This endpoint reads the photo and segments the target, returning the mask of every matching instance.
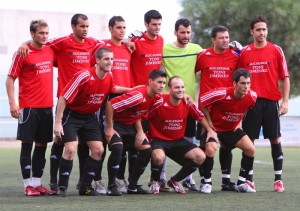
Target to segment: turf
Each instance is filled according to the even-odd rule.
[[[78,178],[78,171],[77,158],[74,162],[74,165],[70,181],[68,196],[64,198],[53,196],[27,197],[23,195],[23,188],[19,163],[19,148],[0,148],[0,176],[1,180],[0,187],[0,209],[3,210],[104,210],[203,210],[207,211],[212,210],[265,210],[287,210],[285,211],[299,210],[300,188],[299,182],[300,172],[299,158],[300,148],[284,148],[284,169],[283,178],[286,192],[282,193],[275,193],[273,190],[273,170],[270,147],[258,147],[254,167],[254,178],[257,190],[257,193],[247,193],[225,192],[220,191],[220,169],[217,155],[215,158],[215,166],[213,172],[213,192],[207,195],[195,192],[188,192],[184,195],[173,193],[161,193],[158,195],[124,195],[119,197],[107,196],[86,197],[80,196],[75,188]],[[241,154],[240,150],[234,150],[232,174],[232,179],[234,182],[237,178]],[[167,177],[173,175],[180,167],[170,160],[168,162]],[[49,179],[49,159],[47,162],[42,182],[47,186]],[[150,171],[148,167],[142,176],[140,182],[146,188],[147,181],[149,177]],[[199,175],[197,171],[193,175],[198,187],[199,183]],[[103,174],[105,183],[107,183],[107,173],[105,164]],[[46,152],[49,156],[50,147]]]

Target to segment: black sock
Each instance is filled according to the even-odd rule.
[[[214,162],[214,157],[210,157],[206,156],[206,158],[203,164],[202,163],[203,173],[204,179],[208,180],[209,179],[211,179]],[[212,184],[211,180],[209,181],[211,182],[205,182],[207,181],[203,182],[211,185]]]
[[[142,175],[146,168],[150,160],[151,153],[152,151],[151,147],[150,147],[147,149],[139,151],[139,153],[135,163],[133,167],[132,174],[129,183],[130,188],[135,188],[140,177]]]
[[[60,161],[59,174],[59,179],[58,186],[60,187],[62,186],[67,188],[68,186],[69,178],[72,170],[73,164],[73,160],[66,160],[62,157]]]
[[[100,160],[98,172],[97,172],[95,177],[94,180],[97,181],[102,180],[102,174],[103,164],[105,159],[106,153],[106,147],[107,145],[105,141],[104,140],[103,145],[104,150],[103,152],[101,160]]]
[[[93,157],[88,157],[85,164],[84,172],[83,176],[81,180],[81,184],[80,188],[83,188],[90,187],[92,182],[95,177],[96,173],[98,170],[100,163],[100,161],[98,161],[92,158]]]
[[[246,178],[249,173],[249,171],[253,169],[253,167],[254,157],[250,157],[246,155],[243,153],[242,155],[241,166],[239,174],[240,179],[238,180],[237,185],[244,183]]]
[[[222,176],[222,183],[225,184],[229,183],[230,181],[231,168],[232,162],[232,154],[231,150],[226,149],[222,148],[220,148],[219,151],[219,160],[221,168]]]
[[[45,155],[47,146],[35,146],[32,158],[32,176],[37,178],[41,178],[43,174],[44,169],[46,162]]]
[[[135,149],[131,149],[133,150],[128,151],[128,181],[130,181],[130,179],[133,169],[134,163],[135,163],[138,156],[138,151]]]
[[[154,161],[151,161],[151,179],[154,181],[160,181],[160,175],[163,167],[163,163],[162,165],[157,165],[152,162]]]
[[[120,179],[124,179],[125,177],[125,172],[127,160],[127,154],[126,150],[123,149],[123,151],[120,162],[119,167],[119,169],[116,175],[117,178]]]
[[[89,156],[89,147],[84,143],[79,143],[77,149],[78,158],[79,162],[79,173],[80,175],[79,180],[81,180],[84,173],[84,171],[85,163]]]
[[[109,148],[111,151],[111,153],[108,159],[107,165],[108,175],[108,186],[114,185],[115,183],[115,178],[117,173],[119,169],[119,166],[121,159],[123,148],[123,144],[114,144],[109,147]]]
[[[59,166],[60,160],[62,156],[63,152],[64,146],[63,144],[60,144],[53,142],[52,149],[51,147],[50,164],[50,183],[57,183],[57,177]]]
[[[275,173],[275,177],[274,181],[281,180],[282,180],[281,174],[282,176],[283,159],[283,155],[281,143],[277,144],[271,144],[272,155],[273,161],[273,165]]]
[[[33,143],[23,143],[21,144],[20,161],[20,165],[23,179],[27,179],[30,178],[31,170],[31,154]]]
[[[200,164],[198,164],[191,160],[187,160],[179,171],[176,175],[171,178],[175,180],[176,181],[180,181],[182,180],[195,171],[200,167]]]

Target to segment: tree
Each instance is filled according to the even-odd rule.
[[[300,29],[299,25],[300,21],[300,1],[290,0],[205,0],[182,0],[181,2],[183,9],[181,16],[191,19],[194,34],[193,38],[193,42],[198,43],[204,48],[211,47],[211,29],[216,25],[222,25],[227,27],[230,32],[230,39],[239,41],[243,46],[253,42],[252,36],[250,34],[250,20],[256,15],[263,15],[267,17],[269,21],[268,28],[268,40],[282,47],[285,53],[291,77],[291,97],[296,96],[300,94],[300,70],[300,38],[299,40]]]

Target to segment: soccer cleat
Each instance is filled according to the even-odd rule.
[[[155,194],[153,195],[159,194],[160,187],[161,183],[157,181],[153,181],[150,187],[149,192],[151,194]]]
[[[255,193],[256,191],[256,190],[252,188],[246,183],[242,183],[242,184],[236,186],[236,191],[239,192],[251,193]]]
[[[123,193],[127,193],[127,189],[128,185],[125,179],[120,179],[116,178],[115,180],[115,184],[119,192]]]
[[[41,194],[39,191],[35,190],[35,188],[29,185],[27,186],[26,187],[24,193],[26,196],[40,196]]]
[[[148,190],[144,190],[141,186],[142,185],[137,185],[134,187],[130,187],[130,186],[129,184],[127,191],[128,194],[149,194],[149,191]]]
[[[228,182],[230,183],[225,183],[224,185],[224,182],[221,186],[221,191],[236,191],[236,186],[234,182]]]
[[[163,179],[161,179],[160,182],[160,187],[159,191],[162,192],[172,192],[173,191],[172,188],[170,188],[167,184],[167,182]]]
[[[192,179],[188,180],[186,180],[182,181],[182,186],[186,188],[188,188],[189,191],[198,191],[198,189],[195,184],[195,181]]]
[[[103,195],[107,194],[107,189],[106,191],[104,182],[101,181],[103,180],[98,180],[100,181],[94,181],[94,186],[95,190],[98,194],[102,194]]]
[[[186,193],[183,187],[180,182],[176,181],[172,179],[169,179],[167,183],[168,185],[169,186],[175,190],[175,192],[182,194],[185,194]]]
[[[203,184],[200,190],[200,192],[207,194],[210,194],[212,191],[212,185],[210,184]]]
[[[107,195],[112,196],[121,196],[122,195],[122,191],[121,193],[117,188],[116,185],[110,185],[112,186],[108,186],[107,191]]]
[[[67,194],[67,187],[63,186],[59,186],[61,187],[58,187],[57,195],[60,197],[65,197]]]
[[[57,192],[58,191],[58,187],[57,183],[51,183],[49,184],[50,190]]]
[[[252,182],[248,180],[246,180],[245,183],[253,189],[255,189],[255,184],[252,180]]]
[[[39,186],[38,186],[34,189],[39,192],[40,192],[41,195],[56,195],[56,191],[50,190],[41,185]]]
[[[274,182],[274,191],[277,192],[284,192],[285,190],[283,186],[283,182],[280,180],[278,180]]]
[[[95,188],[89,187],[80,187],[79,191],[79,195],[84,196],[97,196],[100,194],[98,193],[93,189]]]

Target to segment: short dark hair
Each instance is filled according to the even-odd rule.
[[[109,52],[113,52],[111,49],[107,48],[99,48],[97,51],[95,56],[97,57],[95,58],[101,59],[102,58],[104,53]]]
[[[181,77],[177,76],[171,76],[173,77],[169,78],[168,83],[168,87],[172,88],[171,87],[172,80],[177,79],[183,79]]]
[[[109,22],[108,26],[111,27],[113,27],[116,23],[117,22],[125,22],[125,21],[122,16],[113,16],[109,21]]]
[[[86,15],[78,13],[78,14],[73,15],[73,17],[71,19],[71,25],[75,25],[76,26],[77,25],[79,21],[77,20],[80,18],[83,20],[88,20],[88,17]]]
[[[162,70],[159,70],[155,69],[151,71],[148,78],[154,80],[158,78],[158,77],[162,77],[166,78],[167,76],[166,72]]]
[[[233,81],[237,83],[239,82],[241,76],[242,78],[242,76],[246,78],[251,78],[251,76],[250,72],[246,69],[242,68],[238,68],[233,74]]]
[[[152,18],[153,19],[162,19],[162,15],[156,10],[149,10],[149,11],[145,13],[144,17],[144,21],[149,24]]]
[[[182,19],[178,19],[175,23],[175,31],[178,31],[180,25],[183,25],[185,27],[191,26],[191,21],[185,18],[180,18]]]
[[[211,37],[213,38],[216,38],[218,32],[225,32],[229,30],[224,26],[218,25],[214,27],[213,28],[211,33]]]
[[[255,16],[250,22],[250,28],[253,29],[254,29],[254,25],[259,22],[263,22],[267,24],[268,26],[268,20],[265,16],[259,15]]]
[[[43,20],[32,20],[30,24],[30,32],[31,32],[35,33],[38,29],[40,27],[48,27],[48,24]]]

